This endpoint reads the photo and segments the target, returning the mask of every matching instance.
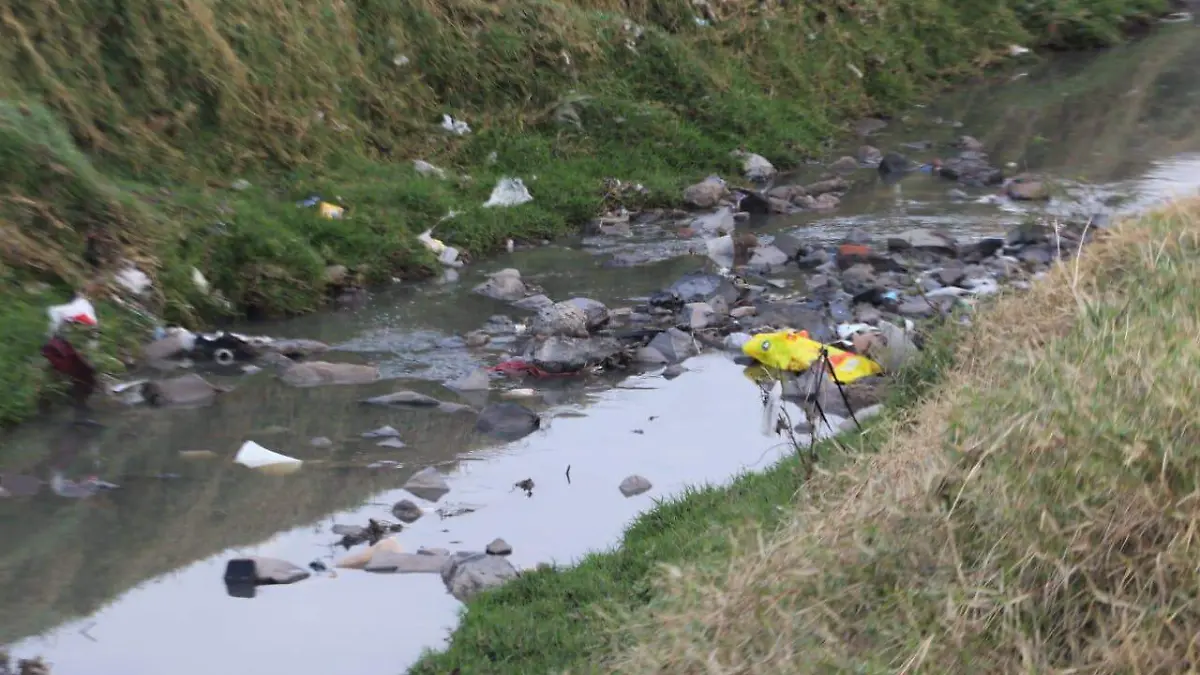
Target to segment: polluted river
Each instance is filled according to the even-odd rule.
[[[374,365],[381,379],[358,385],[288,386],[271,366],[218,368],[209,363],[148,376],[163,379],[194,371],[227,390],[205,407],[99,404],[100,428],[72,425],[66,412],[22,426],[2,440],[0,474],[45,484],[0,498],[0,642],[16,657],[44,656],[56,673],[206,675],[211,672],[390,675],[402,672],[426,649],[442,647],[462,607],[437,573],[380,573],[337,566],[370,545],[340,541],[370,522],[398,523],[420,510],[421,516],[390,537],[403,553],[481,551],[498,537],[512,549],[503,559],[516,570],[565,564],[615,544],[635,515],[693,485],[725,482],[740,472],[762,469],[793,449],[787,439],[765,429],[762,389],[721,342],[726,333],[785,327],[820,331],[818,324],[781,326],[789,316],[814,316],[811,303],[792,315],[780,307],[820,296],[839,272],[838,292],[855,299],[847,316],[828,318],[826,328],[863,319],[863,283],[886,298],[888,277],[851,279],[846,267],[803,263],[846,241],[880,251],[929,247],[914,231],[960,242],[995,241],[1023,265],[1011,278],[1020,285],[1050,264],[1039,252],[1062,247],[1063,239],[1035,242],[1018,251],[1010,232],[1032,218],[1101,228],[1117,213],[1136,211],[1200,188],[1200,42],[1194,25],[1165,26],[1149,37],[1121,49],[1042,62],[1031,59],[881,123],[860,124],[864,137],[848,141],[820,162],[774,179],[774,186],[819,184],[843,155],[866,161],[843,172],[838,206],[737,217],[723,208],[609,219],[578,238],[482,260],[430,282],[377,289],[344,308],[288,321],[237,326],[241,333],[320,341],[331,347],[311,360]],[[715,340],[678,343],[680,364],[638,358],[617,367],[558,377],[493,376],[485,390],[462,391],[445,386],[519,355],[534,313],[472,290],[500,269],[516,269],[531,289],[557,301],[584,297],[608,307],[603,319],[631,334],[650,334],[673,324],[697,328],[692,308],[638,324],[680,279],[727,290],[722,254],[707,242],[722,227],[751,233],[780,260],[759,260],[740,278],[756,295],[737,289],[730,306],[756,308],[703,321],[724,326]],[[950,181],[928,165],[961,152],[966,134],[977,140],[989,167],[1041,176],[1056,186],[1049,200],[1011,199],[1005,187]],[[309,575],[298,583],[239,588],[223,583],[229,561],[254,557],[285,561]],[[540,428],[511,441],[480,427],[478,410],[520,404],[541,417]],[[251,470],[232,461],[246,441],[304,462],[290,472]],[[897,179],[882,177],[865,145],[906,156],[916,168]],[[401,391],[425,394],[450,406],[369,405],[362,400]],[[444,496],[402,489],[412,475],[432,467],[446,484]],[[94,476],[119,488],[73,492],[55,479]],[[962,263],[960,278],[1001,269],[987,253]],[[631,476],[647,479],[649,490],[622,490]]]

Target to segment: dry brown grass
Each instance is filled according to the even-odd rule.
[[[1191,201],[1122,225],[1074,262],[1064,264],[1028,294],[1005,297],[980,318],[960,347],[959,362],[942,392],[884,431],[876,454],[861,457],[843,472],[816,478],[790,526],[721,570],[697,566],[663,575],[663,600],[655,604],[636,646],[618,657],[614,672],[789,674],[809,672],[908,673],[1194,673],[1200,665],[1200,491],[1200,434],[1196,422],[1200,389],[1200,201]]]

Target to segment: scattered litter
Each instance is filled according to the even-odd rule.
[[[118,271],[114,276],[116,282],[128,291],[134,295],[139,296],[149,289],[152,283],[148,275],[130,264]]]
[[[199,269],[192,267],[192,280],[197,289],[203,294],[207,295],[210,289],[210,285],[208,281]]]
[[[69,303],[48,307],[48,314],[50,321],[50,334],[57,333],[64,323],[77,323],[92,327],[99,326],[94,306],[85,297],[78,296]]]
[[[838,379],[843,383],[849,383],[861,378],[882,373],[881,366],[868,358],[811,340],[806,331],[786,331],[756,335],[741,348],[744,354],[767,366],[786,371],[800,372],[805,370],[820,358],[822,350],[826,351]]]
[[[404,66],[410,63],[409,57],[401,54],[394,57],[393,60],[393,64],[398,67]]]
[[[323,201],[318,204],[319,214],[326,219],[339,219],[343,217],[345,210],[345,208]]]
[[[240,448],[235,457],[234,462],[253,469],[277,466],[282,466],[298,468],[302,464],[302,460],[277,453],[267,449],[253,441],[246,441]]]
[[[517,388],[504,391],[501,395],[506,398],[532,398],[538,396],[537,391],[531,388]]]
[[[763,413],[760,430],[764,435],[769,436],[774,435],[777,428],[777,422],[781,416],[783,389],[781,380],[776,379],[768,393],[763,408]]]
[[[231,184],[231,188],[236,191],[243,191],[251,187],[251,183],[245,179],[237,179]]]
[[[441,241],[432,237],[432,228],[430,228],[418,235],[418,239],[427,249],[436,254],[440,255],[447,249],[446,245]]]
[[[445,130],[459,136],[465,135],[471,132],[470,126],[463,121],[457,120],[449,115],[443,114],[441,126]]]
[[[505,177],[501,179],[494,188],[488,200],[482,206],[487,207],[502,206],[506,207],[519,205],[532,201],[533,197],[520,178]]]
[[[846,340],[857,333],[873,331],[874,327],[868,324],[862,323],[857,323],[853,324],[839,324],[836,329],[839,339]]]
[[[417,159],[413,161],[414,168],[419,174],[426,175],[434,175],[442,179],[446,179],[446,171],[424,160]]]
[[[1008,50],[1009,55],[1013,57],[1021,56],[1030,52],[1030,49],[1019,45],[1014,44],[1009,47]]]

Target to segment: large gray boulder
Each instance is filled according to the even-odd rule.
[[[518,577],[519,573],[506,557],[479,552],[474,553],[460,552],[453,554],[441,570],[442,579],[448,591],[458,600],[466,602],[479,593],[498,587]]]

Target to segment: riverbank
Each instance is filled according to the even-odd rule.
[[[595,555],[568,571],[536,573],[472,603],[448,651],[428,656],[409,673],[563,671],[702,673],[713,666],[790,674],[803,662],[813,669],[892,668],[903,662],[938,671],[1060,668],[1085,662],[1111,669],[1165,669],[1185,661],[1200,615],[1194,597],[1177,591],[1194,585],[1194,547],[1185,537],[1196,520],[1193,411],[1196,404],[1196,273],[1200,250],[1200,202],[1186,202],[1122,224],[1073,263],[1062,264],[1027,293],[1008,294],[979,315],[972,328],[943,334],[954,347],[926,352],[924,369],[894,393],[892,411],[802,485],[792,461],[720,489],[700,491],[665,504],[634,523],[618,550]]]
[[[49,382],[33,355],[43,336],[43,307],[98,279],[112,288],[111,275],[130,260],[155,283],[141,302],[161,319],[197,326],[231,315],[276,316],[315,310],[341,288],[429,275],[440,266],[415,235],[436,224],[435,236],[477,260],[512,239],[534,242],[570,231],[605,209],[676,205],[683,187],[715,171],[734,177],[742,167],[729,151],[742,146],[784,169],[819,153],[822,142],[853,116],[887,112],[936,86],[1005,58],[1011,45],[1076,47],[1115,42],[1123,29],[1161,11],[1166,3],[1095,0],[1054,6],[992,5],[984,12],[934,0],[915,0],[883,9],[839,4],[754,10],[676,4],[640,7],[625,15],[603,2],[492,6],[465,2],[414,3],[395,0],[368,6],[280,5],[269,11],[257,2],[216,14],[140,2],[109,9],[76,2],[50,8],[4,7],[1,58],[9,67],[0,88],[0,147],[8,197],[0,207],[6,245],[0,277],[0,321],[15,328],[0,349],[0,424],[28,418]],[[534,200],[512,208],[482,206],[504,177],[521,177]],[[130,355],[130,334],[110,319],[102,352],[113,370]],[[345,218],[329,220],[295,204],[313,194],[345,207]],[[471,125],[469,134],[441,129],[443,114]],[[93,26],[107,26],[105,41],[91,40]]]
[[[813,670],[910,667],[939,672],[1064,668],[1087,663],[1105,670],[1170,670],[1185,662],[1200,619],[1195,597],[1179,590],[1195,586],[1194,547],[1187,534],[1197,521],[1193,422],[1200,355],[1196,342],[1200,245],[1200,202],[1190,200],[1121,224],[1075,261],[1060,265],[1027,293],[1007,294],[975,318],[973,327],[946,334],[948,349],[927,351],[923,370],[894,393],[892,410],[801,486],[794,461],[739,480],[730,488],[701,491],[668,503],[633,524],[619,550],[590,557],[570,570],[533,573],[472,603],[447,652],[429,655],[410,672],[710,672],[712,667],[792,674],[800,662]]]

